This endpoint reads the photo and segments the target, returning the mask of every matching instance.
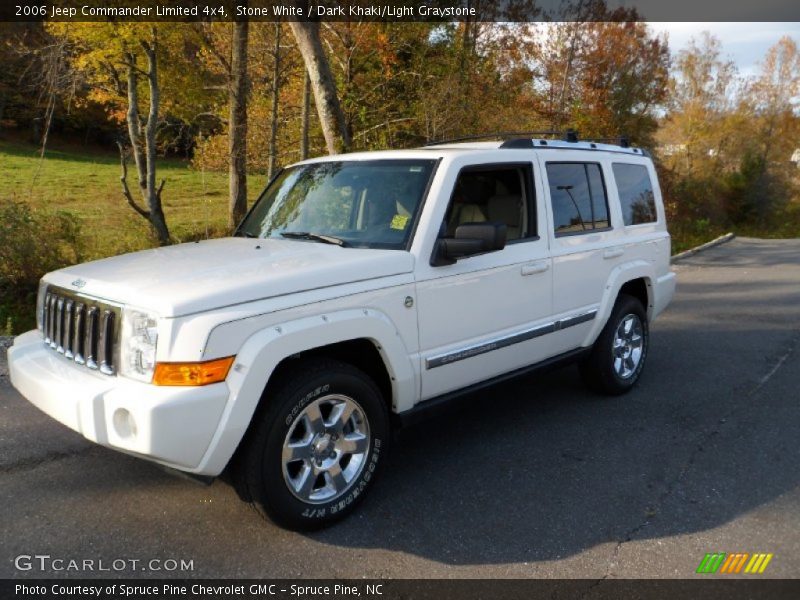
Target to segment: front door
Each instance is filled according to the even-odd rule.
[[[469,222],[502,222],[507,225],[508,237],[504,250],[461,259],[452,265],[418,269],[417,289],[421,368],[421,398],[425,400],[470,385],[542,360],[548,356],[547,337],[544,327],[550,319],[552,308],[552,269],[546,232],[539,230],[546,221],[540,200],[543,194],[535,192],[536,180],[531,163],[491,165],[468,165],[459,170],[440,236],[451,236],[458,225]]]

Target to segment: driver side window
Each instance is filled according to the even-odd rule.
[[[443,224],[443,233],[445,237],[453,237],[457,227],[466,223],[480,223],[487,222],[502,223],[507,226],[507,243],[536,236],[533,202],[531,168],[529,164],[483,165],[463,168],[458,175]]]

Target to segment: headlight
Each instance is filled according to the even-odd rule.
[[[39,331],[43,331],[43,321],[44,301],[48,285],[42,280],[40,280],[38,290],[37,296],[36,313],[36,319],[37,327]]]
[[[156,357],[156,349],[158,334],[156,316],[136,309],[125,308],[122,312],[121,345],[120,358],[120,374],[128,377],[147,382],[152,380]]]

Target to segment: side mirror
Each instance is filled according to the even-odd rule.
[[[506,243],[507,231],[507,225],[502,223],[490,222],[486,223],[466,223],[457,227],[453,238],[442,238],[438,240],[431,262],[431,266],[442,266],[454,264],[458,259],[503,249]]]

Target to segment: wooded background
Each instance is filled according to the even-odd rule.
[[[711,32],[672,56],[664,36],[658,36],[629,9],[610,10],[602,0],[581,1],[578,21],[554,23],[368,23],[72,23],[0,24],[0,310],[0,330],[17,331],[29,327],[37,280],[44,272],[65,264],[151,246],[229,233],[273,174],[282,166],[310,156],[357,150],[413,147],[439,139],[496,131],[577,129],[582,137],[626,137],[655,154],[676,250],[686,248],[730,229],[745,234],[793,237],[800,233],[798,182],[800,155],[800,57],[796,41],[785,36],[763,58],[757,76],[741,77]]]

